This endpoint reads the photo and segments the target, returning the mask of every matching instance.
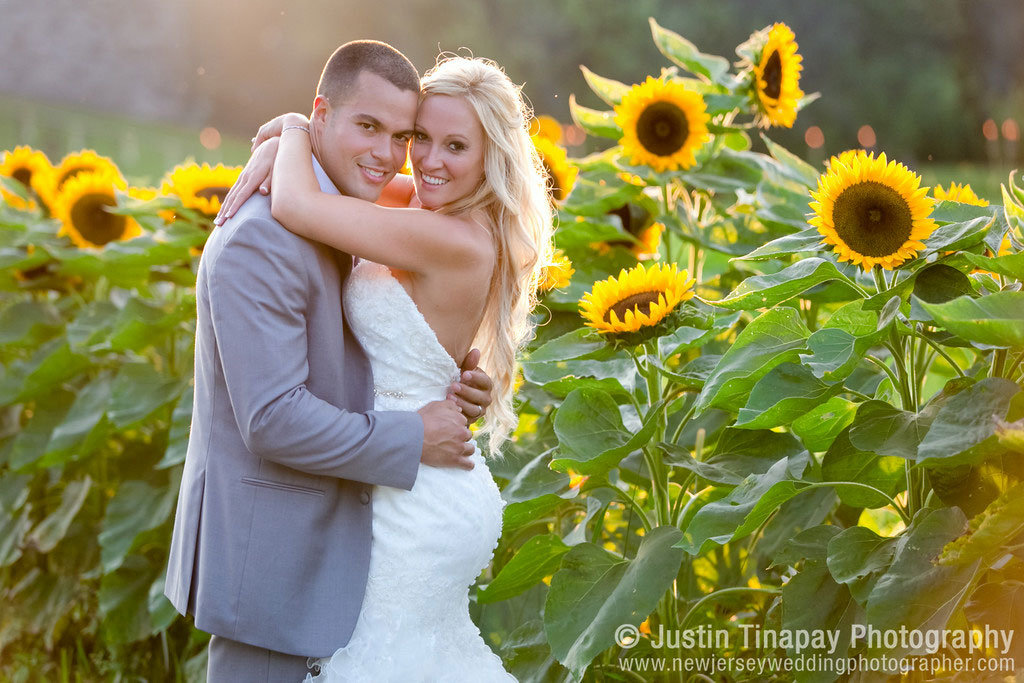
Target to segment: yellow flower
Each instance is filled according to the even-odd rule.
[[[655,327],[669,316],[678,305],[694,296],[693,281],[686,271],[678,271],[676,264],[656,263],[648,269],[641,264],[627,271],[623,269],[618,276],[595,283],[591,291],[586,293],[580,301],[581,314],[587,326],[609,335],[638,332],[644,330],[653,332]]]
[[[93,172],[111,176],[117,179],[123,188],[124,179],[115,163],[110,158],[99,155],[94,150],[86,149],[78,152],[66,155],[54,169],[49,181],[40,193],[43,199],[55,215],[59,194],[69,180],[84,172]]]
[[[620,142],[625,153],[631,156],[631,164],[647,164],[658,171],[685,169],[695,165],[695,153],[709,138],[707,123],[709,119],[704,101],[700,94],[688,89],[681,83],[648,77],[643,84],[635,85],[623,96],[620,104],[615,107],[615,122],[624,130]]]
[[[852,161],[859,156],[868,154],[864,150],[858,149],[851,149],[831,157],[828,162],[828,167],[830,168],[837,164],[843,164],[849,166]]]
[[[633,245],[632,251],[638,260],[645,260],[655,258],[659,255],[659,248],[662,234],[666,230],[663,224],[655,222],[640,231],[640,233],[637,237],[639,243]]]
[[[792,127],[796,117],[798,103],[804,95],[799,86],[802,56],[797,53],[798,46],[793,32],[785,23],[776,23],[768,30],[766,40],[757,64],[753,65],[754,86],[760,111],[758,118],[758,124],[764,127],[775,126]]]
[[[561,250],[556,250],[552,257],[551,262],[546,265],[543,270],[543,280],[540,284],[539,289],[543,292],[566,287],[570,284],[571,277],[575,271],[570,260],[564,254]]]
[[[952,182],[948,190],[938,186],[933,189],[933,193],[936,200],[946,200],[984,207],[989,205],[988,201],[978,197],[969,184],[960,185]]]
[[[863,151],[848,157],[848,164],[837,161],[820,177],[817,191],[812,191],[810,207],[814,214],[809,222],[823,235],[824,241],[834,247],[840,261],[848,261],[861,266],[868,271],[877,264],[886,269],[891,269],[916,256],[916,252],[925,248],[923,241],[938,227],[930,215],[935,200],[927,196],[928,188],[920,188],[920,177],[901,164],[887,160],[885,154],[876,157]]]
[[[136,221],[127,216],[111,213],[109,209],[118,206],[114,188],[124,190],[124,181],[108,172],[79,172],[66,181],[56,200],[55,214],[62,223],[59,234],[68,235],[76,245],[83,248],[100,247],[112,241],[127,240],[141,234],[141,228]]]
[[[578,174],[578,168],[572,165],[568,161],[566,150],[560,147],[554,142],[547,138],[535,135],[532,139],[550,183],[552,197],[558,202],[563,201],[571,191]]]
[[[215,217],[220,208],[222,201],[240,174],[243,167],[227,167],[221,164],[211,168],[206,162],[200,166],[196,162],[177,166],[164,180],[162,189],[165,193],[178,195],[185,207],[197,210],[211,219]]]
[[[542,115],[531,120],[529,132],[531,136],[544,138],[550,141],[556,145],[560,144],[563,136],[561,124],[553,117],[549,115]]]
[[[40,189],[48,185],[53,172],[52,165],[44,153],[27,146],[20,146],[11,151],[4,152],[0,168],[0,176],[8,177],[18,181],[24,186],[31,196],[33,190],[39,195]],[[23,209],[30,209],[35,208],[35,202],[30,199],[27,201],[16,195],[0,188],[0,196],[14,208]]]

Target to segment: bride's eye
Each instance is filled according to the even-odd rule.
[[[413,135],[414,142],[426,142],[429,138],[426,133],[420,132],[415,132]]]
[[[460,152],[466,150],[466,144],[459,142],[450,142],[448,146],[451,151],[456,152]]]

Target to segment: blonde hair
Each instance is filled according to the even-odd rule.
[[[497,64],[490,60],[457,56],[442,56],[421,80],[421,100],[434,94],[464,98],[473,108],[485,132],[484,176],[474,192],[438,210],[448,214],[482,212],[490,219],[496,259],[483,317],[473,343],[482,352],[481,365],[493,380],[492,402],[478,435],[487,435],[490,454],[495,455],[516,425],[517,419],[513,404],[513,385],[518,369],[517,354],[534,333],[531,317],[542,267],[551,261],[552,207],[548,195],[546,175],[542,163],[529,135],[530,111],[518,86],[514,84]]]

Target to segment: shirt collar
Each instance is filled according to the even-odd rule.
[[[324,193],[337,195],[341,194],[327,175],[319,161],[318,161],[314,155],[312,158],[314,174],[319,184],[321,189]]]

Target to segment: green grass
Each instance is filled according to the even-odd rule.
[[[65,106],[0,96],[0,151],[26,144],[45,152],[53,163],[58,163],[68,153],[88,148],[113,159],[130,183],[138,185],[157,184],[162,176],[176,165],[189,159],[211,163],[242,164],[248,158],[249,142],[243,139],[223,136],[219,149],[207,150],[199,143],[199,129],[144,121]]]
[[[952,182],[970,184],[977,195],[993,204],[1002,204],[1000,185],[1006,183],[1011,169],[1002,169],[986,165],[969,163],[958,164],[933,164],[923,165],[919,168],[922,178],[922,184],[931,187],[941,185],[947,189]]]

